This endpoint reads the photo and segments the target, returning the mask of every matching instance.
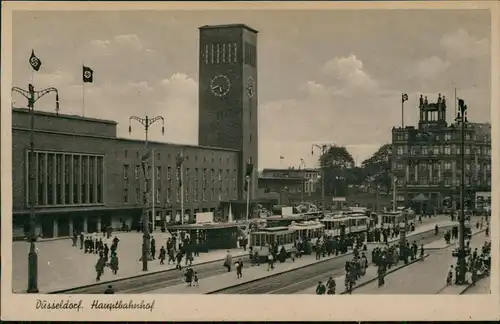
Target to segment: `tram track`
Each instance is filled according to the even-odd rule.
[[[344,274],[345,261],[352,261],[352,255],[349,254],[318,263],[312,264],[306,267],[296,269],[286,272],[274,274],[270,276],[215,291],[208,294],[293,294],[313,286],[319,281],[325,281],[331,276],[335,277]],[[449,227],[441,228],[437,236],[431,231],[408,237],[410,241],[416,241],[417,245],[424,244],[424,245],[443,238],[445,230]]]
[[[108,285],[112,285],[115,293],[122,294],[136,294],[143,293],[179,284],[182,282],[184,272],[174,269],[169,269],[158,272],[150,273],[98,283],[67,289],[50,292],[49,294],[101,294],[107,289]],[[193,266],[195,272],[202,273],[204,278],[208,278],[226,273],[228,271],[222,265],[223,260],[217,260]],[[308,269],[312,267],[317,270],[311,270],[307,271],[311,276],[311,272],[323,271],[325,273],[332,269],[332,261],[338,269],[342,269],[346,261],[352,258],[351,254],[346,254],[333,259],[309,266],[303,269]],[[443,235],[434,236],[434,231],[411,236],[412,240],[418,240],[421,236],[426,235],[437,239]],[[257,291],[266,290],[258,287]],[[304,273],[299,276],[304,278]],[[249,256],[241,256],[245,259]],[[245,294],[254,292],[243,292]],[[256,295],[262,292],[255,292]],[[231,287],[227,289],[236,288],[237,287]]]
[[[180,283],[184,272],[176,269],[170,269],[159,272],[151,273],[138,276],[125,278],[79,287],[51,292],[50,294],[101,294],[107,289],[108,285],[112,285],[115,293],[126,294],[134,294],[143,293],[157,289],[175,285]],[[193,269],[199,273],[203,273],[204,277],[209,277],[219,275],[224,273],[228,270],[222,267],[223,259],[197,265],[193,265]]]

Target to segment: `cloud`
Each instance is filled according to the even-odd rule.
[[[139,51],[154,52],[150,49],[146,49],[143,43],[140,39],[138,35],[134,34],[122,34],[114,37],[110,40],[91,40],[90,44],[93,49],[94,54],[106,56],[116,54],[121,54],[127,51],[141,52]]]
[[[417,64],[415,73],[417,77],[421,80],[427,80],[432,79],[441,75],[446,72],[450,65],[450,62],[444,61],[440,58],[436,56],[433,56],[422,60]]]
[[[450,33],[442,37],[440,43],[446,52],[447,56],[451,59],[455,60],[468,59],[480,58],[485,56],[489,54],[490,50],[490,46],[488,38],[481,39],[477,39],[469,34],[468,32],[462,29],[460,29],[454,33]]]
[[[336,57],[326,62],[322,68],[322,72],[326,75],[333,77],[333,86],[338,94],[344,93],[345,94],[352,94],[358,91],[372,91],[377,89],[378,85],[376,81],[369,73],[365,71],[362,60],[357,59],[356,55],[352,54],[347,57]]]

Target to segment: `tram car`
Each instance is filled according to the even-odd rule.
[[[290,226],[294,222],[301,222],[313,220],[323,217],[321,212],[310,212],[306,213],[285,216],[281,215],[275,215],[264,218],[266,219],[267,227],[273,227]]]
[[[325,226],[325,234],[328,236],[340,236],[340,228],[344,226],[346,234],[355,234],[368,231],[369,217],[365,216],[367,215],[356,213],[350,213],[348,214],[344,214],[331,217],[324,217],[321,221]]]
[[[325,234],[332,237],[339,236],[340,234],[340,228],[342,227],[346,228],[348,224],[348,219],[346,216],[338,215],[336,216],[329,216],[322,219],[320,221],[325,227]]]
[[[391,228],[398,227],[400,223],[405,223],[407,224],[414,223],[416,218],[416,214],[411,210],[407,211],[387,212],[379,214],[379,221],[380,227],[388,229]]]
[[[264,228],[258,231],[252,232],[250,234],[250,246],[253,251],[258,251],[260,258],[265,260],[269,254],[269,247],[271,243],[276,242],[278,247],[278,252],[284,245],[287,254],[294,248],[294,244],[297,238],[297,234],[296,230],[292,230],[285,226],[279,227],[272,227]]]
[[[370,220],[368,216],[367,217],[364,213],[360,213],[358,214],[352,214],[347,216],[348,222],[348,226],[347,224],[346,228],[348,231],[348,233],[356,234],[357,233],[366,232],[368,229],[368,225]]]
[[[306,221],[298,223],[293,222],[289,227],[289,229],[296,231],[298,238],[304,238],[306,237],[312,240],[323,237],[325,233],[325,225],[316,219],[315,221]]]

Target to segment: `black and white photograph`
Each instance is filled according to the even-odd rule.
[[[490,281],[498,262],[498,223],[492,174],[494,149],[492,145],[493,69],[492,6],[482,8],[400,9],[306,10],[229,6],[221,9],[155,10],[96,10],[90,3],[86,10],[11,10],[10,86],[2,91],[2,118],[9,118],[10,145],[2,150],[2,245],[8,244],[11,254],[9,265],[2,261],[3,280],[10,281],[8,294],[58,300],[112,294],[130,302],[128,309],[153,307],[140,295],[159,302],[162,295],[270,295],[342,301],[342,295],[360,295],[376,302],[379,295],[461,298],[498,295],[498,280]],[[5,170],[4,159],[12,166]]]

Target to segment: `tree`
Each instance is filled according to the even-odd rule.
[[[345,196],[347,192],[347,188],[348,184],[352,183],[354,179],[352,172],[355,166],[355,162],[352,156],[344,146],[331,145],[319,159],[320,166],[323,172],[324,180],[325,195]]]
[[[391,144],[384,144],[369,158],[362,162],[361,166],[363,170],[363,174],[364,180],[368,185],[373,187],[380,186],[380,188],[388,192],[391,188],[392,183],[391,176]]]

